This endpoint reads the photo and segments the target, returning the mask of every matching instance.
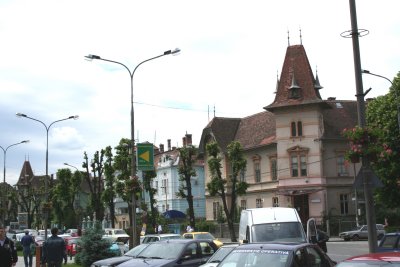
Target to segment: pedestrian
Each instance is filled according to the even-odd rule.
[[[162,226],[160,225],[158,225],[157,232],[159,234],[163,233],[162,232]]]
[[[17,253],[14,242],[6,236],[6,234],[5,229],[3,225],[0,225],[0,267],[10,267],[15,266],[18,259]]]
[[[31,252],[31,245],[34,244],[33,236],[29,235],[29,231],[25,231],[25,235],[23,236],[21,240],[21,244],[23,248],[23,252],[25,267],[32,267],[32,260],[33,256]]]
[[[186,230],[186,232],[193,232],[193,228],[189,225],[187,225]]]
[[[65,265],[67,261],[66,246],[64,239],[58,236],[58,228],[52,228],[51,231],[51,237],[50,237],[44,242],[43,247],[43,255],[42,262],[47,264],[48,267],[59,267],[62,265],[63,259]]]

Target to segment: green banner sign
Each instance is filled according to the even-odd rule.
[[[149,143],[139,143],[135,146],[137,146],[137,153],[136,157],[137,161],[137,168],[138,170],[147,171],[154,170],[154,151],[153,144]]]

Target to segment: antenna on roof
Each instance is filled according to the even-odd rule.
[[[209,104],[208,106],[208,112],[207,110],[208,114],[208,123],[210,121],[209,116]]]
[[[287,35],[288,42],[288,46],[290,46],[290,41],[289,30],[287,30],[288,37]]]
[[[214,119],[215,117],[215,103],[214,105]]]
[[[301,27],[299,27],[300,39],[300,43],[302,46],[302,38]]]

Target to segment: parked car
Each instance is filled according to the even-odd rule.
[[[360,267],[375,266],[373,267],[384,266],[399,267],[400,265],[400,253],[396,252],[383,252],[379,253],[372,253],[355,256],[349,258],[345,260],[340,262],[337,266],[338,267]]]
[[[129,236],[123,229],[105,228],[103,237],[107,237],[111,238],[114,242],[120,242],[125,243],[129,240]]]
[[[201,267],[216,267],[231,251],[239,245],[239,243],[235,244],[233,244],[225,245],[221,246],[209,259],[206,263],[200,266]]]
[[[386,233],[380,241],[377,248],[377,252],[387,252],[391,251],[396,252],[400,252],[400,232],[397,232],[393,233]]]
[[[65,232],[65,234],[68,234],[73,237],[78,236],[78,229],[67,229]]]
[[[181,236],[186,239],[206,239],[211,240],[216,244],[218,248],[222,246],[223,244],[224,243],[220,241],[211,234],[208,232],[187,232],[189,233],[185,233]]]
[[[91,267],[113,267],[124,262],[136,257],[150,244],[148,243],[146,244],[142,244],[137,246],[133,248],[127,252],[122,256],[113,257],[97,261],[91,264]]]
[[[368,239],[368,227],[367,225],[363,225],[358,228],[350,231],[347,231],[339,233],[339,237],[344,239],[345,241],[354,240],[352,241],[357,241],[361,239]],[[382,237],[383,237],[385,233],[384,226],[383,224],[376,224],[377,237],[379,241]]]
[[[102,239],[107,240],[110,244],[109,250],[113,253],[114,256],[121,256],[123,248],[120,247],[120,243],[122,247],[123,245],[123,243],[121,242],[115,242],[113,237],[108,236],[103,236]]]
[[[143,236],[143,239],[141,239],[141,243],[147,243],[161,241],[163,240],[178,239],[182,238],[182,236],[178,234],[151,234]]]
[[[197,267],[204,263],[217,251],[217,247],[212,240],[175,239],[161,241],[152,243],[135,258],[120,264],[118,267],[129,267],[133,266],[138,267],[165,267],[184,266]]]
[[[323,252],[318,245],[309,243],[285,243],[250,243],[238,246],[233,250],[219,263],[218,267],[262,267],[269,266],[273,267],[296,266],[321,266],[328,267],[335,266],[336,262],[329,258],[327,254]]]

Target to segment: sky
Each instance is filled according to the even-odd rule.
[[[6,154],[6,182],[13,185],[17,182],[24,161],[29,160],[35,175],[44,175],[46,170],[46,139],[48,131],[48,174],[54,174],[67,163],[81,169],[84,151],[91,160],[95,152],[108,146],[115,147],[122,138],[130,138],[131,78],[127,70],[118,64],[96,60],[87,61],[84,56],[91,54],[126,65],[132,72],[142,61],[161,55],[165,51],[177,48],[181,49],[180,55],[168,55],[144,63],[137,68],[133,76],[135,141],[167,145],[167,140],[171,139],[172,146],[182,147],[182,138],[187,133],[192,135],[194,145],[198,146],[203,129],[214,116],[240,118],[261,112],[274,101],[277,78],[280,74],[288,44],[292,45],[303,44],[314,74],[318,73],[320,83],[324,88],[320,91],[322,98],[335,97],[341,100],[356,100],[352,39],[341,37],[341,33],[351,29],[349,1],[339,0],[284,0],[276,1],[254,0],[249,1],[227,0],[111,1],[95,0],[0,0],[0,145],[4,148],[27,139],[31,142],[10,147]],[[358,29],[367,29],[369,34],[360,38],[361,67],[393,80],[400,69],[400,21],[398,17],[400,0],[356,1]],[[364,89],[372,88],[366,98],[387,94],[390,85],[387,80],[364,74],[363,79]],[[57,122],[48,127],[53,122],[78,114],[80,119]],[[14,116],[23,113],[44,123]]]

